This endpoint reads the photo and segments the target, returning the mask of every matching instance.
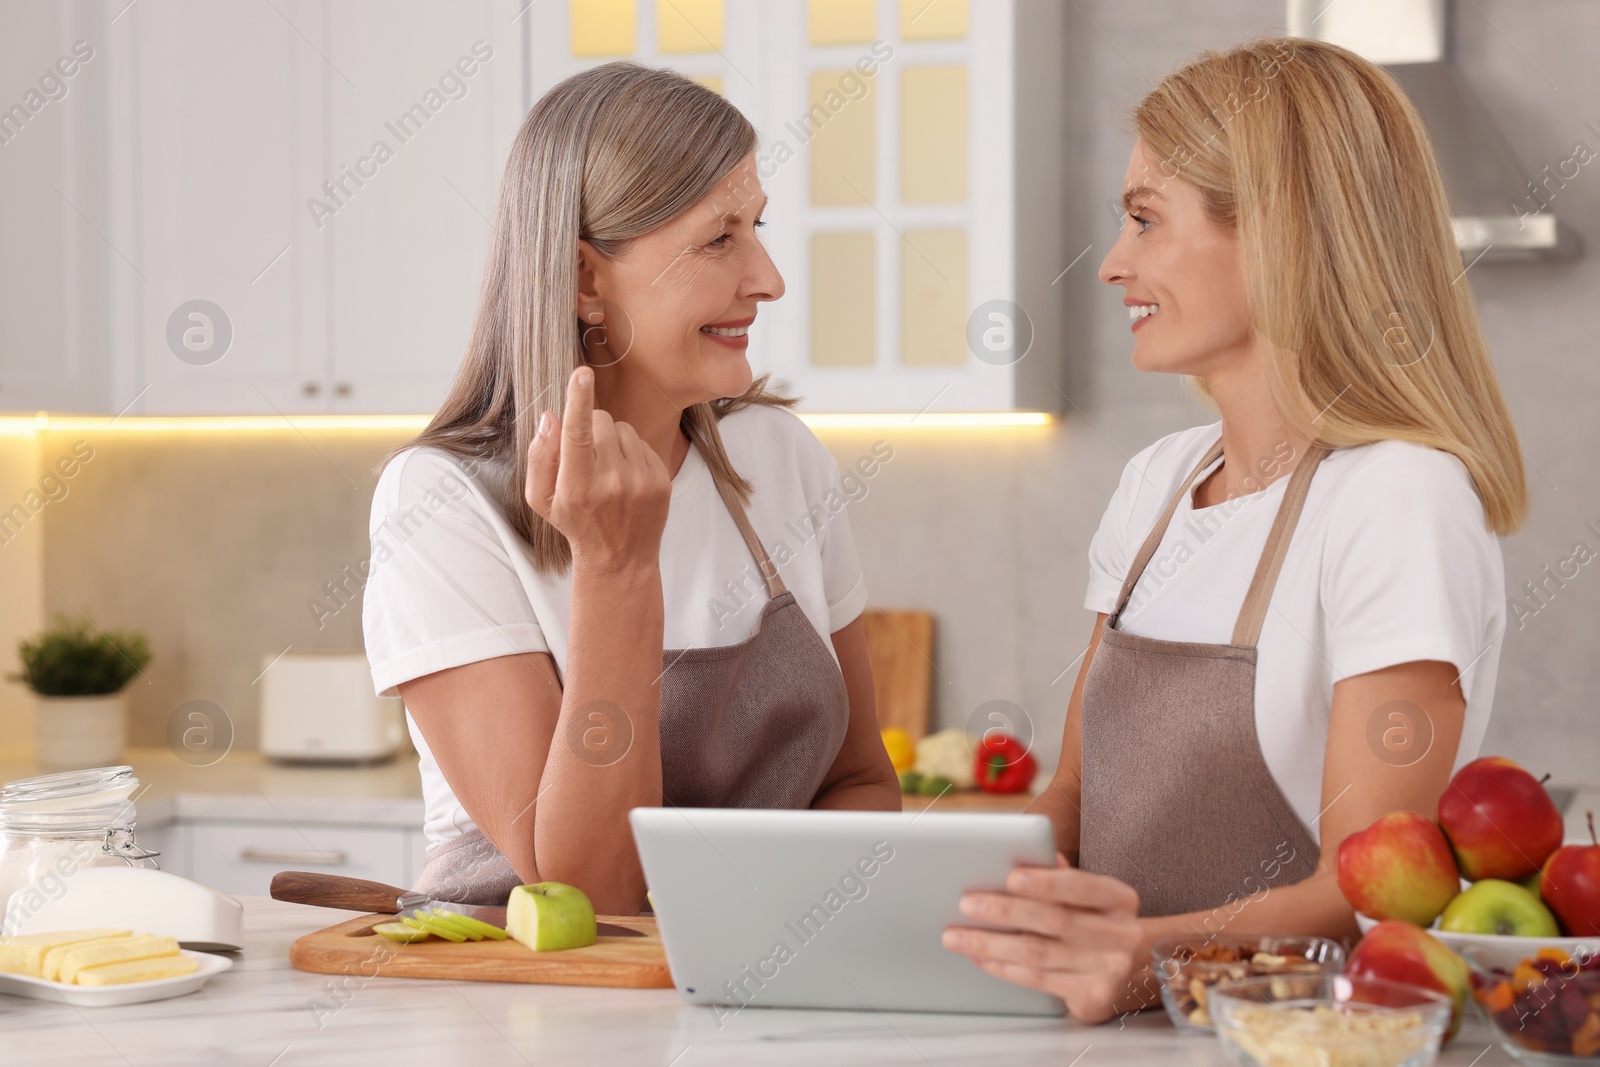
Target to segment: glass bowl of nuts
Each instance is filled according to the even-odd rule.
[[[1338,942],[1326,938],[1307,936],[1247,935],[1198,937],[1181,935],[1156,941],[1151,948],[1152,966],[1161,986],[1161,999],[1174,1025],[1179,1031],[1209,1033],[1214,1029],[1208,1009],[1208,989],[1220,983],[1256,977],[1289,974],[1314,975],[1343,972],[1346,953]]]
[[[1208,999],[1218,1041],[1232,1064],[1242,1067],[1426,1067],[1434,1063],[1454,1008],[1451,997],[1401,982],[1336,974],[1287,974],[1220,984],[1210,990]]]

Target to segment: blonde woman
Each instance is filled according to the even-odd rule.
[[[1476,756],[1489,716],[1505,619],[1500,537],[1519,527],[1527,507],[1520,452],[1475,316],[1432,151],[1417,114],[1388,74],[1340,47],[1301,40],[1264,40],[1202,57],[1165,78],[1132,113],[1137,137],[1123,184],[1124,226],[1099,271],[1129,306],[1136,369],[1188,376],[1221,420],[1162,438],[1130,460],[1091,545],[1087,607],[1098,615],[1070,701],[1058,772],[1032,806],[1054,820],[1062,859],[1056,870],[1018,868],[1002,893],[968,894],[963,914],[1019,928],[1020,934],[950,928],[945,942],[997,976],[1061,995],[1076,1017],[1091,1022],[1157,1002],[1147,948],[1159,936],[1262,932],[1354,936],[1353,914],[1335,882],[1338,843],[1391,809],[1432,812],[1454,768]]]
[[[421,761],[429,852],[417,889],[460,901],[502,902],[513,885],[551,879],[580,886],[602,913],[634,914],[645,904],[645,887],[626,812],[641,805],[899,809],[899,789],[879,735],[860,613],[866,600],[845,514],[820,505],[841,482],[833,457],[752,371],[744,353],[761,304],[781,297],[784,283],[757,236],[763,206],[751,124],[719,95],[673,73],[615,62],[578,75],[551,89],[525,118],[505,168],[474,332],[448,396],[426,430],[385,462],[371,508],[375,568],[365,589],[364,631],[377,691],[402,696]]]

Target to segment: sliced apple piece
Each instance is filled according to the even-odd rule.
[[[415,929],[400,922],[389,922],[375,925],[372,929],[376,933],[391,941],[399,943],[413,943],[425,940],[429,935],[428,931],[421,929]]]
[[[462,917],[437,909],[431,909],[423,913],[419,913],[425,921],[442,925],[464,935],[469,941],[483,941],[483,935],[469,928],[463,923],[459,921]]]
[[[504,929],[470,916],[439,908],[431,909],[430,915],[441,917],[452,923],[474,940],[488,939],[503,940],[509,936]]]
[[[467,941],[467,936],[452,927],[431,919],[424,913],[417,913],[415,917],[406,917],[401,920],[405,925],[456,943]]]
[[[433,913],[445,915],[455,921],[465,929],[475,931],[485,939],[504,940],[509,936],[505,929],[467,915],[436,908]]]

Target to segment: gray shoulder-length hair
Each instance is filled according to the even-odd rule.
[[[563,574],[571,564],[567,539],[528,506],[524,496],[529,445],[543,410],[561,414],[567,380],[585,358],[576,308],[578,239],[588,240],[602,256],[615,257],[632,240],[676,218],[706,197],[756,147],[757,135],[749,121],[722,96],[678,74],[630,62],[611,62],[570,77],[547,92],[527,115],[513,144],[501,183],[474,325],[463,361],[438,412],[421,433],[383,458],[376,472],[407,447],[434,446],[467,461],[468,470],[496,472],[484,480],[509,523],[532,547],[540,573]],[[718,431],[718,419],[749,404],[792,405],[797,399],[770,392],[762,375],[742,396],[693,405],[683,413],[681,425],[715,474],[728,480],[747,503],[752,486],[732,468]]]

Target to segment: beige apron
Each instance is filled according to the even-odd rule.
[[[840,667],[770,559],[732,485],[713,474],[716,487],[764,578],[769,597],[750,637],[732,646],[664,650],[659,727],[664,805],[692,807],[809,808],[842,745],[849,720],[849,698]],[[480,829],[474,829],[430,848],[414,891],[466,903],[502,904],[522,878]]]
[[[1315,470],[1329,449],[1313,445],[1293,470],[1228,645],[1170,641],[1134,635],[1115,628],[1138,580],[1158,548],[1181,499],[1222,450],[1220,439],[1189,475],[1151,531],[1130,568],[1085,679],[1081,705],[1082,769],[1079,864],[1082,869],[1114,876],[1138,890],[1141,916],[1159,916],[1216,909],[1307,878],[1315,869],[1320,850],[1271,775],[1260,748],[1255,721],[1256,646],[1277,578]]]

